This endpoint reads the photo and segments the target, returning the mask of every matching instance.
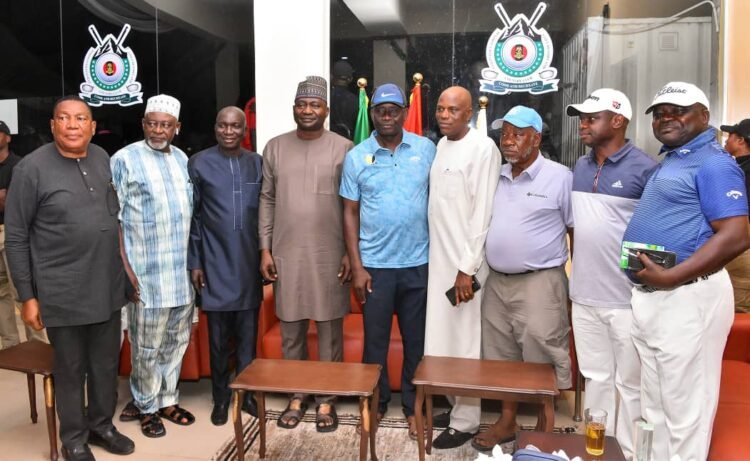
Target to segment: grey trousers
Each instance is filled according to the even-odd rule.
[[[570,326],[567,309],[567,278],[563,266],[526,274],[514,275],[504,275],[491,270],[484,287],[485,292],[482,301],[482,358],[489,359],[553,364],[555,368],[558,388],[566,389],[572,386],[569,341]]]
[[[315,321],[318,338],[318,353],[320,361],[328,361],[339,362],[343,361],[343,318],[339,318],[328,321]],[[282,340],[282,350],[284,358],[294,360],[308,360],[307,335],[310,321],[307,319],[290,322],[280,321]],[[335,400],[335,396],[329,396],[315,395],[316,404],[331,403]],[[293,398],[305,399],[307,395],[295,394]]]

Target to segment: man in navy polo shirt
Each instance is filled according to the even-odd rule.
[[[570,331],[567,309],[567,278],[564,267],[568,257],[567,233],[572,234],[573,220],[571,205],[572,175],[569,168],[540,156],[542,120],[537,112],[525,106],[515,106],[503,117],[500,150],[508,163],[502,166],[500,178],[495,194],[491,219],[486,240],[486,258],[491,269],[486,280],[481,307],[482,327],[482,357],[486,359],[549,363],[555,367],[558,388],[564,389],[571,386],[571,375],[568,336]],[[481,451],[489,451],[498,443],[513,439],[518,428],[516,421],[517,402],[504,401],[500,419],[472,440],[472,446]]]
[[[383,84],[374,91],[370,112],[375,130],[370,137],[347,153],[344,163],[340,192],[344,203],[344,234],[352,270],[352,282],[358,300],[363,304],[365,339],[363,362],[381,364],[379,418],[385,413],[391,395],[388,378],[387,359],[393,313],[397,315],[403,343],[403,365],[401,385],[403,410],[409,424],[409,436],[416,440],[417,433],[414,413],[415,387],[411,382],[417,365],[423,354],[428,271],[428,222],[427,218],[429,173],[437,148],[428,139],[402,130],[407,114],[404,92],[395,84]]]
[[[694,85],[683,82],[671,82],[658,91],[646,113],[653,113],[652,127],[655,137],[664,144],[660,152],[666,156],[646,184],[643,194],[623,237],[624,241],[663,246],[665,250],[676,253],[676,266],[666,270],[641,253],[639,257],[645,268],[633,274],[642,285],[634,287],[631,300],[633,313],[632,336],[641,359],[642,417],[654,426],[653,460],[704,460],[707,456],[718,399],[723,349],[733,320],[733,293],[729,276],[722,266],[750,247],[748,232],[748,206],[743,175],[736,163],[717,142],[715,129],[709,125],[709,103],[704,93]]]
[[[622,92],[613,89],[603,88],[593,92],[583,103],[567,106],[567,115],[579,117],[579,138],[592,150],[577,161],[573,174],[572,205],[575,225],[574,254],[569,284],[574,334],[579,367],[586,380],[586,407],[607,410],[607,434],[616,436],[627,459],[633,455],[633,425],[640,420],[640,361],[631,337],[632,312],[630,304],[632,284],[619,267],[619,254],[623,234],[643,191],[646,182],[657,163],[624,137],[633,113],[630,102]]]

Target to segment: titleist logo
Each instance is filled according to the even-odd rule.
[[[676,93],[686,94],[687,93],[687,89],[683,88],[668,86],[666,87],[661,89],[656,95],[657,97],[665,94]]]

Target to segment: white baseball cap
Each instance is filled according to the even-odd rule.
[[[666,104],[670,104],[684,107],[688,107],[694,104],[699,103],[703,105],[706,109],[709,109],[709,102],[704,92],[694,84],[683,82],[669,82],[657,92],[651,104],[644,113],[649,114],[657,105]]]
[[[622,115],[630,121],[632,117],[632,107],[628,98],[620,91],[608,88],[602,88],[591,93],[583,103],[568,105],[566,109],[567,115],[572,116],[580,115],[582,113],[589,114],[604,111],[608,111]]]

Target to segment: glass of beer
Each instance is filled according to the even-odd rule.
[[[599,456],[604,454],[605,436],[607,413],[605,410],[589,408],[585,410],[585,429],[586,451],[589,455]]]

